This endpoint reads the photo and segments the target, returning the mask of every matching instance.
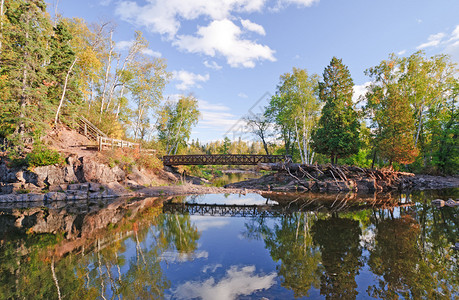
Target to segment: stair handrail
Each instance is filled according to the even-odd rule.
[[[105,133],[104,133],[88,120],[85,117],[81,116],[80,115],[80,119],[90,130],[94,131],[96,136],[93,138],[97,139],[97,136],[108,137]]]

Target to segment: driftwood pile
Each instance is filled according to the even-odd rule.
[[[352,166],[316,165],[284,163],[272,163],[270,164],[260,164],[259,169],[278,171],[278,173],[273,175],[274,179],[274,185],[273,190],[281,190],[285,191],[294,189],[298,190],[325,191],[359,191],[364,192],[389,191],[399,189],[404,183],[406,178],[414,177],[414,174],[410,173],[387,170],[382,170],[368,169]]]

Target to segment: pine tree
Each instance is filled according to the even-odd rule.
[[[335,164],[338,158],[346,157],[358,153],[359,147],[359,132],[360,126],[357,114],[353,107],[352,99],[353,91],[353,81],[350,75],[348,68],[343,64],[341,59],[333,57],[329,66],[326,67],[323,76],[323,82],[319,82],[319,97],[325,104],[322,110],[322,114],[317,128],[312,135],[313,147],[316,152],[330,156],[331,163]]]
[[[40,0],[27,1],[23,0],[7,2],[5,15],[6,19],[2,33],[3,37],[2,54],[0,58],[1,69],[0,74],[7,76],[7,83],[9,90],[8,99],[4,99],[8,112],[6,124],[16,123],[14,133],[22,135],[27,134],[38,133],[45,125],[43,113],[46,112],[48,83],[50,83],[46,69],[46,65],[49,60],[47,49],[51,26],[46,14],[46,4]],[[12,134],[11,130],[6,130],[5,134]]]
[[[70,42],[73,38],[65,22],[61,21],[53,28],[54,34],[50,41],[51,58],[47,70],[52,79],[48,93],[48,98],[53,109],[51,113],[56,114],[56,121],[65,100],[65,106],[70,114],[75,111],[75,106],[79,106],[81,97],[77,82],[77,75],[74,71],[74,66],[77,60],[76,55],[70,46]],[[59,111],[55,112],[56,106]]]

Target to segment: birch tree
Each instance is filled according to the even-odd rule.
[[[161,109],[157,125],[158,135],[159,139],[164,144],[167,155],[176,154],[180,145],[186,146],[187,141],[189,140],[192,128],[197,124],[199,118],[198,101],[192,96],[183,96],[182,94],[178,101],[169,100]]]

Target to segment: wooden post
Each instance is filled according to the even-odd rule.
[[[102,138],[99,136],[97,136],[98,144],[98,151],[101,151],[102,149]]]

